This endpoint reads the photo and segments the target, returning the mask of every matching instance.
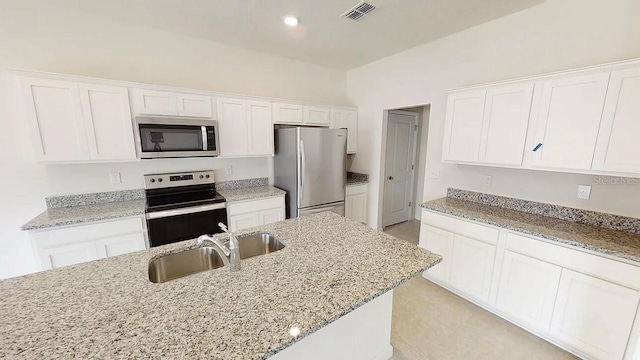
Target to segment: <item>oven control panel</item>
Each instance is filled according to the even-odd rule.
[[[144,176],[145,184],[145,189],[153,189],[174,187],[205,184],[211,184],[215,183],[214,178],[214,170],[207,170],[209,171],[204,171],[181,173],[155,174],[147,175]]]

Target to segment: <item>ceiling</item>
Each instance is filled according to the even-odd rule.
[[[544,0],[369,0],[377,9],[357,21],[346,19],[340,16],[346,11],[357,4],[358,0],[89,0],[57,0],[56,5],[60,8],[83,12],[91,16],[104,17],[170,31],[235,46],[320,65],[341,69],[351,69],[404,50],[544,2]],[[297,28],[291,28],[283,24],[283,15],[296,15],[301,20]]]

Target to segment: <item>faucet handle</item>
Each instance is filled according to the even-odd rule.
[[[224,232],[229,233],[229,231],[227,227],[224,223],[220,222],[219,221],[218,225]]]

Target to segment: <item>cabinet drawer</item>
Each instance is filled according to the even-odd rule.
[[[141,232],[145,230],[145,225],[142,217],[135,217],[120,220],[95,223],[48,230],[33,231],[32,237],[37,243],[39,248],[50,248],[59,246],[63,244],[68,244],[95,239],[110,237],[122,234],[137,232]]]
[[[558,245],[551,244],[543,240],[533,238],[510,232],[507,237],[506,249],[526,255],[554,264],[615,283],[635,289],[640,290],[640,267],[635,266],[617,261],[586,253],[573,249]]]
[[[354,195],[359,194],[366,194],[367,192],[367,185],[365,184],[363,185],[355,185],[347,186],[346,189],[346,196]]]
[[[249,200],[245,201],[233,202],[229,203],[228,208],[228,212],[229,216],[248,213],[253,212],[258,212],[263,210],[276,208],[280,207],[284,207],[284,196],[280,196],[276,197],[256,200]]]
[[[436,227],[458,234],[465,236],[491,244],[495,245],[498,242],[499,230],[489,227],[473,223],[463,220],[459,220],[449,216],[437,214],[426,210],[422,212],[422,222],[425,224]]]

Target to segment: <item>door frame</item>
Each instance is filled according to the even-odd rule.
[[[380,175],[379,198],[380,205],[378,208],[378,230],[384,230],[384,205],[386,189],[386,181],[387,176],[386,163],[387,138],[389,123],[389,115],[392,113],[403,115],[414,116],[414,121],[413,156],[413,168],[411,177],[410,194],[411,204],[407,221],[414,219],[415,208],[417,205],[414,198],[415,194],[415,176],[418,164],[416,164],[417,150],[419,146],[418,141],[418,131],[420,123],[420,114],[416,112],[403,110],[395,110],[384,110],[383,117],[382,145],[381,148],[381,168]]]

